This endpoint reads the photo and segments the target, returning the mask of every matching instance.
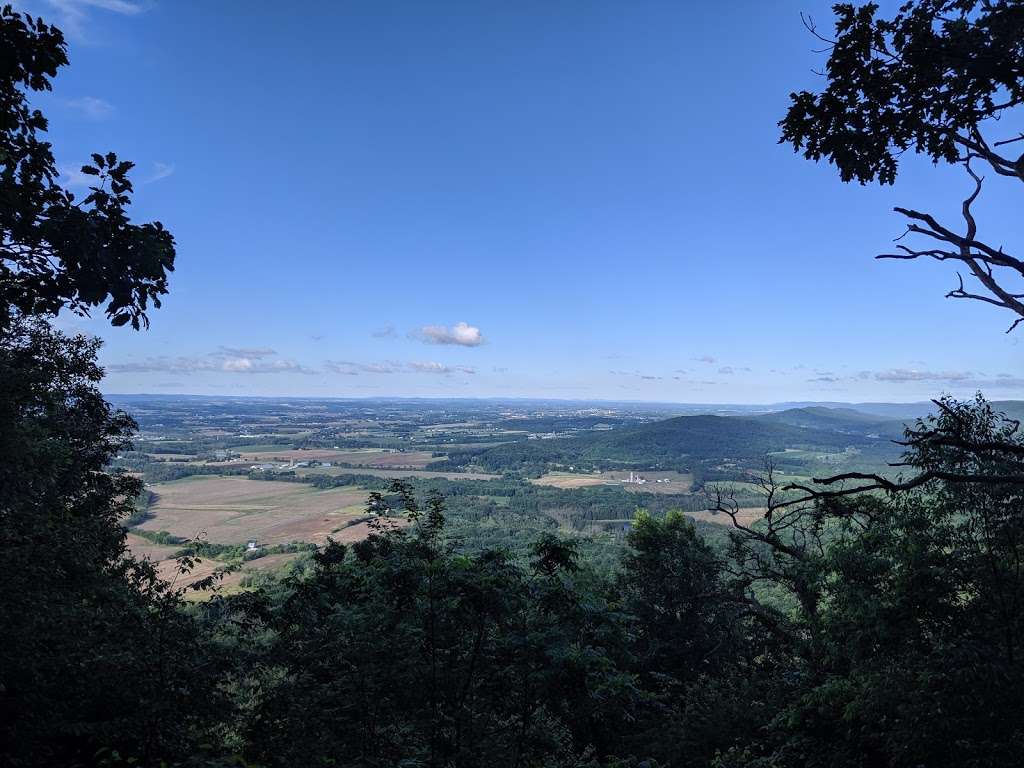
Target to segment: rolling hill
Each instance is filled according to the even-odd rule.
[[[902,432],[902,423],[853,412],[823,408],[805,408],[758,416],[721,416],[705,415],[681,416],[651,423],[560,439],[522,441],[498,446],[473,454],[472,462],[492,470],[536,469],[544,466],[573,464],[649,468],[688,468],[701,463],[731,461],[741,465],[758,466],[766,454],[791,450],[837,453],[852,448],[876,452],[891,447],[891,439]]]
[[[832,408],[817,406],[810,406],[765,414],[754,418],[765,422],[850,435],[873,436],[895,439],[902,436],[905,423],[912,422],[912,419],[901,419],[875,415],[848,408]]]

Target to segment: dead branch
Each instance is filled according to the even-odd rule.
[[[966,226],[964,234],[959,234],[939,223],[931,214],[897,206],[894,210],[910,220],[906,230],[897,241],[909,234],[921,235],[949,246],[915,249],[901,244],[897,246],[898,253],[879,254],[876,258],[907,260],[929,258],[939,261],[959,261],[969,269],[971,274],[984,288],[985,292],[968,291],[964,285],[963,277],[958,271],[959,286],[946,294],[946,298],[969,299],[986,303],[1009,310],[1019,316],[1006,332],[1014,330],[1024,319],[1024,293],[1004,286],[1006,279],[1024,280],[1024,261],[1004,252],[1002,248],[994,248],[977,239],[977,223],[971,207],[981,192],[984,179],[971,168],[971,160],[978,155],[970,154],[964,160],[965,170],[974,181],[974,189],[962,204],[962,214]]]

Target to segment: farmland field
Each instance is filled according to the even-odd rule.
[[[764,493],[759,485],[754,482],[731,480],[719,480],[706,483],[708,487],[720,490],[723,494],[728,493],[737,493],[756,494],[760,495]]]
[[[188,574],[179,574],[177,562],[172,556],[183,547],[179,545],[167,545],[155,544],[136,534],[128,533],[127,542],[130,553],[137,558],[149,560],[155,564],[159,575],[164,579],[178,587],[185,586],[213,574],[215,570],[223,567],[226,563],[205,557],[195,564]],[[244,562],[238,570],[226,575],[221,582],[221,586],[226,589],[237,589],[245,575],[260,571],[277,571],[283,569],[286,564],[298,556],[298,553],[275,554]]]
[[[369,449],[360,450],[306,449],[277,448],[272,450],[240,451],[241,458],[247,461],[323,461],[381,468],[401,467],[406,468],[422,468],[428,464],[440,460],[428,451],[415,451],[401,452]]]
[[[498,479],[501,475],[476,472],[460,472],[421,470],[336,467],[307,467],[293,470],[297,476],[304,477],[315,475],[340,476],[349,475],[365,475],[393,479],[418,478],[440,478],[452,480],[487,480]]]
[[[351,520],[362,515],[367,493],[359,488],[316,489],[301,483],[252,480],[242,477],[196,476],[171,482],[155,484],[149,488],[157,497],[150,509],[152,516],[138,527],[143,530],[162,531],[184,538],[191,538],[203,533],[208,541],[219,544],[242,544],[251,539],[267,545],[288,543],[294,541],[320,543]]]
[[[606,476],[597,474],[584,474],[564,472],[550,472],[530,482],[539,485],[546,485],[562,489],[572,489],[613,484]]]
[[[629,491],[653,493],[676,494],[689,492],[693,482],[692,474],[667,471],[657,471],[638,473],[647,481],[642,484],[623,482],[631,476],[629,471],[607,471],[600,474],[589,474],[566,472],[550,472],[530,482],[540,485],[546,485],[563,489],[574,489],[604,485],[619,486]]]
[[[479,546],[519,545],[557,521],[567,532],[624,532],[637,504],[659,515],[676,506],[702,522],[729,525],[729,518],[703,511],[715,489],[734,497],[745,523],[763,515],[764,494],[751,482],[764,467],[765,454],[776,458],[776,483],[803,482],[839,467],[875,471],[888,460],[882,440],[863,433],[876,423],[819,408],[711,415],[701,407],[557,402],[498,402],[229,399],[135,397],[126,400],[146,436],[114,465],[146,480],[155,497],[148,502],[149,515],[128,539],[132,550],[163,564],[178,549],[155,545],[145,537],[162,530],[184,541],[201,533],[212,545],[238,546],[252,539],[267,547],[295,542],[319,545],[329,536],[350,541],[367,535],[364,507],[370,489],[385,492],[390,479],[407,480],[419,496],[436,487],[448,496],[447,516],[459,538]],[[245,573],[270,568],[279,553],[275,550],[242,566]],[[232,573],[224,583],[231,586],[245,577]],[[251,472],[252,465],[261,465],[258,479]]]
[[[151,549],[140,548],[136,543],[147,541],[136,536],[130,546],[131,553],[141,559],[149,559],[155,564],[160,577],[178,588],[187,586],[208,577],[226,566],[225,562],[205,557],[199,559],[188,573],[179,573],[177,561],[170,556],[181,547],[169,547],[162,557],[157,557]],[[219,588],[226,593],[240,591],[243,578],[258,572],[281,572],[300,554],[295,552],[269,555],[256,559],[243,562],[238,568],[224,575],[219,582]],[[185,595],[191,599],[203,599],[211,594],[208,590]]]
[[[126,542],[130,551],[136,558],[143,559],[148,559],[154,562],[158,562],[166,559],[179,549],[179,546],[171,545],[164,545],[153,543],[142,537],[128,532]]]
[[[692,519],[710,523],[732,526],[732,521],[730,517],[724,513],[709,511],[687,512],[683,513]],[[763,518],[767,510],[765,507],[748,507],[746,508],[740,508],[737,512],[737,519],[742,525],[749,526]]]

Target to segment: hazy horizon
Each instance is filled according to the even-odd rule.
[[[504,395],[484,396],[462,395],[414,395],[410,396],[382,394],[372,395],[326,395],[322,396],[306,395],[169,392],[116,392],[104,390],[104,397],[125,398],[149,397],[170,399],[177,398],[296,400],[387,401],[445,401],[462,402],[466,401],[589,404],[653,405],[724,409],[732,408],[803,407],[828,407],[886,405],[925,405],[932,402],[931,398],[901,401],[893,400],[815,400],[743,401],[720,402],[708,401],[689,401],[593,398],[540,397]],[[1024,402],[1016,398],[1002,398],[990,402]]]

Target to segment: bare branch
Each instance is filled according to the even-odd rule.
[[[995,142],[992,146],[1001,146],[1017,142],[1018,141],[1024,140],[1024,133],[1014,138]]]
[[[914,249],[905,245],[897,245],[898,253],[879,254],[877,259],[913,260],[919,258],[929,258],[939,261],[959,261],[969,269],[971,274],[985,289],[984,293],[965,290],[962,274],[958,273],[959,286],[946,294],[947,298],[968,299],[985,303],[1008,310],[1019,316],[1007,332],[1014,330],[1024,317],[1024,304],[1021,293],[1004,286],[1007,276],[1014,280],[1024,279],[1024,261],[1014,257],[977,239],[978,226],[972,208],[982,189],[984,178],[978,175],[971,166],[971,159],[981,156],[980,152],[969,154],[963,161],[965,169],[974,182],[973,192],[963,201],[961,211],[966,225],[964,234],[959,234],[942,225],[929,213],[898,207],[894,210],[911,220],[906,230],[897,240],[909,234],[918,234],[949,245],[950,249],[938,248]]]
[[[1015,160],[1005,157],[994,151],[984,138],[979,129],[975,126],[971,130],[971,136],[966,136],[956,132],[952,137],[955,142],[968,150],[969,154],[973,154],[986,161],[993,170],[999,175],[1018,178],[1024,181],[1024,167],[1019,159]],[[1018,99],[1007,102],[997,107],[999,109],[1006,109],[1018,105],[1022,102]],[[1000,146],[1011,142],[998,142],[993,146]]]

